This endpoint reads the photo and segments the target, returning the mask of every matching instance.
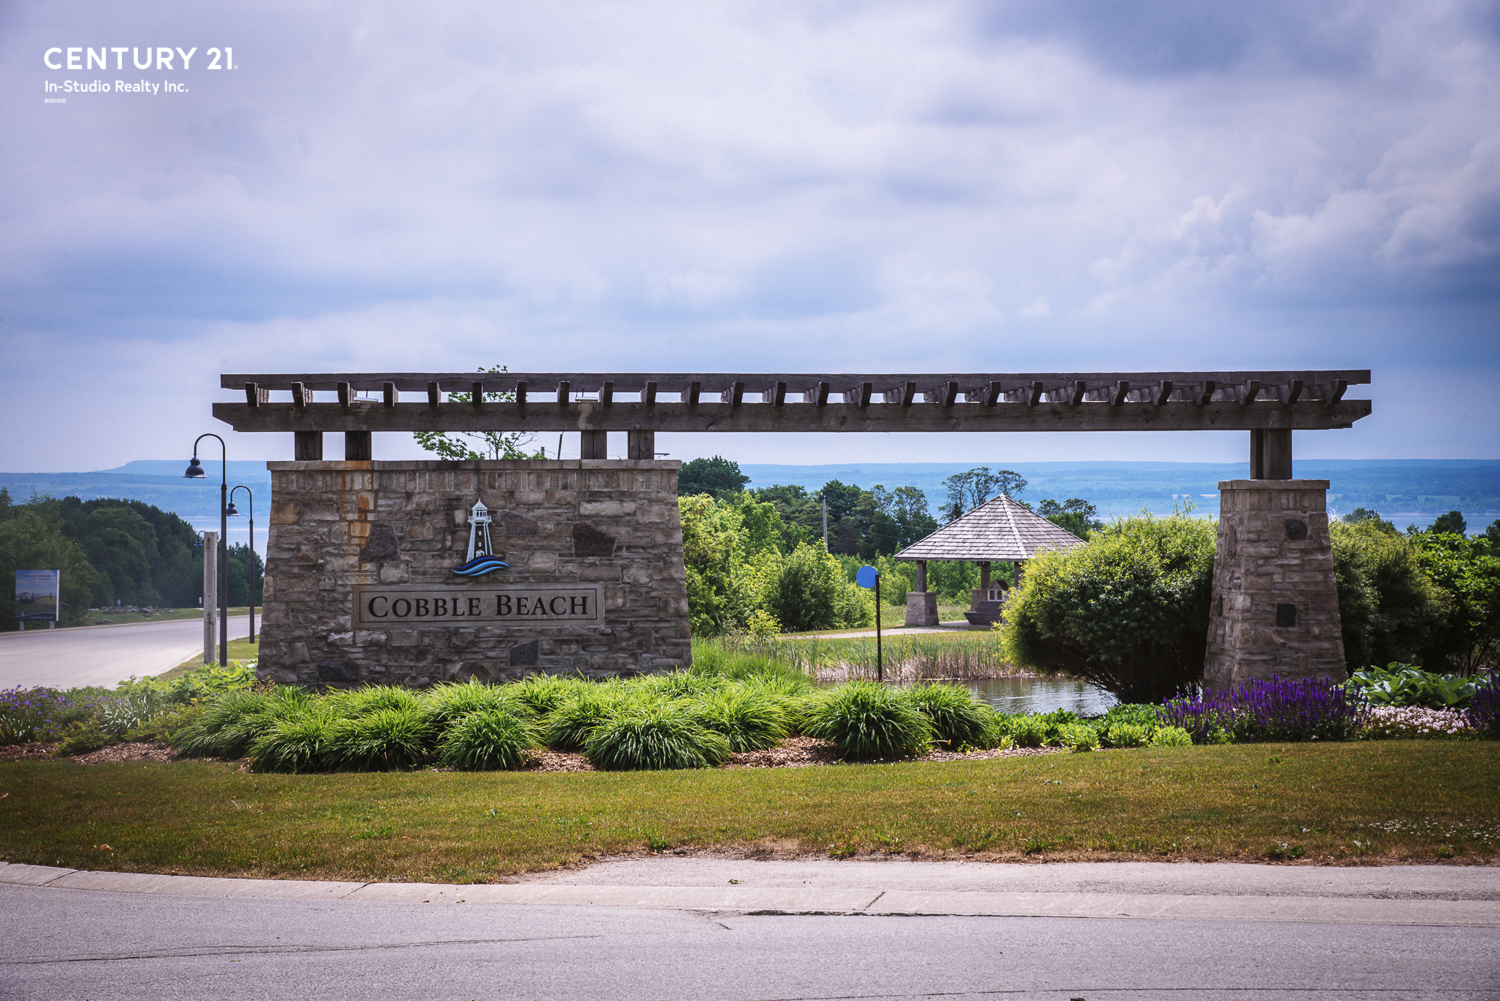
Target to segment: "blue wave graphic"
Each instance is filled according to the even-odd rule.
[[[481,555],[453,569],[453,573],[469,577],[478,577],[497,570],[506,570],[510,569],[508,564],[496,557],[487,555]]]

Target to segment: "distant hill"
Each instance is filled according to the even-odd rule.
[[[1473,532],[1500,517],[1500,460],[1317,460],[1295,463],[1297,477],[1330,479],[1330,505],[1337,516],[1359,507],[1373,508],[1403,528],[1411,522],[1423,527],[1446,510],[1462,510]],[[1102,516],[1127,515],[1145,509],[1160,514],[1170,513],[1174,505],[1191,500],[1201,514],[1217,514],[1217,482],[1248,475],[1244,463],[1102,462],[989,463],[991,469],[1010,468],[1026,477],[1029,485],[1020,498],[1034,503],[1044,498],[1081,497],[1097,505]],[[134,461],[113,469],[78,473],[0,473],[0,482],[18,502],[37,492],[54,496],[111,497],[140,500],[184,517],[200,529],[217,526],[220,462],[204,459],[205,479],[184,480],[185,459]],[[921,488],[936,507],[945,499],[942,479],[972,467],[968,464],[937,463],[786,465],[742,464],[754,487],[793,483],[814,491],[832,478],[866,488],[878,483],[890,488],[906,485]],[[263,549],[270,495],[270,477],[263,461],[230,461],[229,484],[243,483],[255,493],[258,549]],[[231,525],[231,541],[243,541],[244,518]]]
[[[1294,464],[1297,477],[1330,480],[1330,506],[1336,517],[1360,507],[1373,508],[1403,528],[1411,522],[1423,528],[1439,514],[1456,509],[1463,512],[1472,532],[1500,517],[1500,460],[1313,460]],[[1248,476],[1244,463],[1121,462],[1020,462],[988,464],[991,469],[1009,468],[1025,477],[1029,484],[1020,499],[1034,503],[1042,499],[1079,497],[1094,503],[1105,518],[1147,510],[1159,514],[1170,513],[1174,505],[1191,500],[1201,514],[1218,514],[1218,482]],[[812,492],[831,479],[868,488],[878,483],[890,488],[909,484],[923,490],[935,507],[945,499],[942,479],[972,467],[972,463],[882,464],[859,463],[810,466],[743,464],[740,469],[751,478],[750,488],[782,484],[800,485]]]

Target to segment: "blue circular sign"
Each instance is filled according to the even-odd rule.
[[[856,582],[862,587],[867,589],[875,587],[879,574],[876,568],[872,566],[866,565],[860,568],[856,574]]]

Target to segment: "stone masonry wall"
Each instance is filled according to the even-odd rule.
[[[368,682],[421,686],[448,680],[506,680],[537,672],[606,676],[654,671],[692,663],[676,478],[679,463],[659,461],[309,461],[267,463],[273,478],[259,674],[284,683],[345,686]],[[602,589],[603,622],[427,622],[355,627],[354,606],[356,587],[425,585],[465,599],[495,585]],[[495,553],[512,567],[472,581],[452,573],[467,558],[469,510],[478,499],[490,509]]]
[[[1238,480],[1219,483],[1221,507],[1213,574],[1205,684],[1208,689],[1225,690],[1250,678],[1289,677],[1347,677],[1326,508],[1327,480]]]

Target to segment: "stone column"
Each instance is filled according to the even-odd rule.
[[[917,589],[907,592],[905,626],[931,626],[939,624],[939,619],[935,594],[927,591],[926,570],[926,561],[918,561],[918,570]]]
[[[1347,677],[1326,509],[1327,480],[1256,479],[1219,482],[1221,508],[1213,573],[1209,630],[1204,678],[1207,689],[1225,690],[1250,678],[1289,677],[1330,677],[1340,681]]]

